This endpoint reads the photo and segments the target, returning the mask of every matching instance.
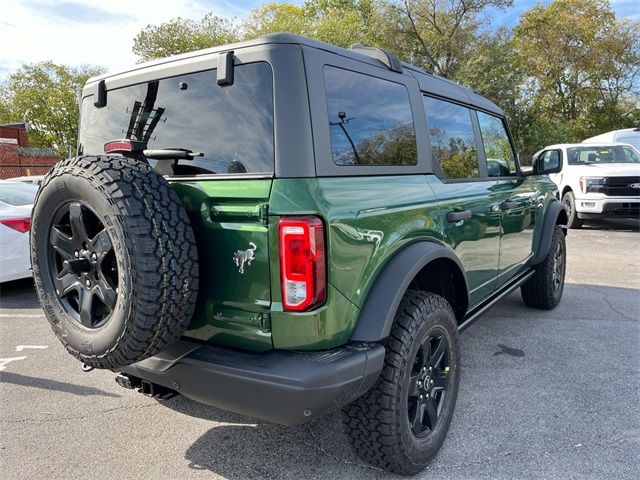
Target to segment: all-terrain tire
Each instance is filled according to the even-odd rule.
[[[562,201],[566,211],[568,215],[567,227],[573,229],[580,229],[583,225],[583,220],[579,218],[576,208],[576,203],[575,196],[573,192],[569,190],[563,197]]]
[[[408,291],[400,305],[389,336],[385,343],[386,351],[384,366],[377,383],[363,396],[343,408],[343,423],[350,442],[357,455],[366,462],[390,472],[403,475],[416,474],[426,467],[436,455],[444,441],[450,425],[457,397],[459,380],[460,352],[456,319],[449,303],[442,297],[432,293],[417,291]],[[422,438],[415,435],[410,422],[411,384],[423,340],[438,335],[447,340],[448,384],[435,427]]]
[[[565,233],[559,225],[555,225],[549,251],[544,259],[536,268],[534,275],[521,286],[521,294],[524,302],[527,306],[540,309],[554,309],[559,303],[562,296],[566,271],[566,248]]]
[[[31,239],[31,260],[38,297],[55,334],[71,354],[92,367],[115,369],[153,356],[180,338],[192,318],[198,290],[198,259],[194,235],[187,215],[178,196],[165,179],[143,162],[118,156],[73,157],[58,163],[45,178],[36,197],[32,220]],[[96,324],[88,326],[80,321],[82,300],[80,295],[91,295],[90,313],[103,312]],[[70,275],[69,265],[78,259],[78,248],[81,252],[80,260],[94,269]],[[101,295],[95,296],[98,280],[111,292],[111,309],[106,307]],[[110,260],[111,279],[107,282],[104,262],[108,261],[91,251],[100,245]],[[99,234],[81,244],[75,231],[84,231],[84,238],[90,238],[89,230],[92,225]],[[73,227],[71,217],[72,208],[84,227]],[[65,282],[65,292],[60,293],[61,277]],[[59,241],[63,243],[66,250],[58,248]]]

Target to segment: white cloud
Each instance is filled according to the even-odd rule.
[[[161,23],[177,17],[198,19],[208,12],[228,16],[244,16],[247,9],[237,6],[237,2],[222,0],[28,0],[4,0],[1,7],[0,28],[0,43],[2,47],[0,59],[0,78],[8,73],[16,70],[21,64],[49,60],[68,65],[95,64],[104,66],[111,71],[133,64],[137,60],[131,50],[134,36],[147,25]]]

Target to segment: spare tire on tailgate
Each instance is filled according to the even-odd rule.
[[[69,158],[57,164],[45,178],[36,198],[31,226],[31,251],[33,272],[39,299],[54,332],[70,353],[90,366],[115,369],[144,359],[157,353],[178,339],[183,334],[193,315],[198,289],[198,263],[195,239],[189,220],[178,196],[165,179],[144,162],[117,156]]]

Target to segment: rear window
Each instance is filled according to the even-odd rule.
[[[408,91],[405,86],[378,78],[333,67],[324,66],[324,77],[328,112],[332,155],[334,163],[340,166],[408,166],[417,164],[417,154],[415,132]]]
[[[124,138],[145,141],[148,149],[181,148],[205,154],[192,160],[163,160],[150,162],[160,173],[171,175],[261,173],[274,172],[273,102],[272,73],[270,66],[264,62],[235,66],[233,86],[217,86],[215,70],[211,70],[158,80],[108,91],[106,108],[94,108],[93,97],[84,98],[81,118],[80,147],[83,155],[102,154],[105,142]]]
[[[34,203],[35,196],[38,190],[38,186],[33,184],[18,182],[0,182],[0,201],[10,205],[17,206],[28,205]]]

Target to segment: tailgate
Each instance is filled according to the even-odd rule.
[[[192,181],[172,181],[172,186],[180,197],[192,223],[198,249],[200,269],[200,286],[196,311],[185,336],[197,340],[256,350],[272,349],[269,311],[271,306],[267,213],[267,206],[272,183],[272,179],[260,179],[234,180],[221,178]]]

